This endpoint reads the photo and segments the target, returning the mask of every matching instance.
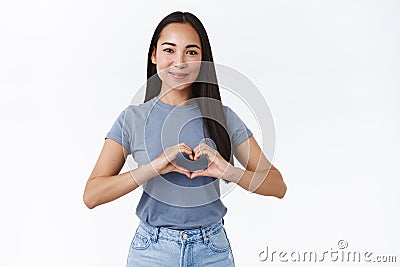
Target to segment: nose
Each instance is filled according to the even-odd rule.
[[[183,53],[179,52],[177,52],[176,54],[175,52],[174,63],[173,61],[174,67],[180,68],[182,68],[186,67],[186,63],[185,58]]]

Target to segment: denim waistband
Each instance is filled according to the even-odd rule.
[[[210,235],[211,236],[218,232],[223,226],[223,218],[208,226],[190,229],[186,229],[182,230],[172,229],[165,227],[160,227],[152,226],[142,220],[140,220],[139,226],[144,230],[150,235],[153,242],[156,242],[158,238],[166,239],[170,241],[181,242],[196,242],[201,241],[205,243],[208,239]]]

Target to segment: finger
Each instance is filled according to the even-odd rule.
[[[170,172],[173,171],[174,167],[170,164],[169,163],[166,167],[161,170],[158,174],[165,174]]]
[[[180,152],[183,152],[187,154],[192,161],[194,159],[193,152],[193,151],[186,143],[182,142],[177,145],[178,147]]]
[[[184,172],[176,171],[180,173],[181,173],[186,176],[186,177],[191,178],[190,176],[190,172]]]
[[[194,160],[196,160],[201,157],[201,151],[198,151],[194,153]]]
[[[190,153],[188,155],[191,160],[194,160],[194,154],[193,150],[190,149]]]
[[[186,169],[182,168],[178,168],[176,167],[172,170],[177,172],[183,174],[189,177],[190,177],[190,172]]]
[[[194,149],[194,154],[195,152],[194,156],[195,160],[196,160],[201,157],[202,153],[202,143],[200,144]]]
[[[192,151],[191,147],[186,144],[185,142],[182,142],[177,145],[179,147],[183,147],[191,151]]]
[[[199,144],[194,150],[195,152],[201,150],[199,151],[203,150],[214,151],[216,150],[214,148],[209,146],[207,143],[203,142]]]
[[[214,149],[207,144],[208,143],[202,142],[193,150],[210,149]]]
[[[200,176],[206,176],[206,171],[204,170],[199,170],[201,171],[196,171],[191,174],[191,178],[194,178]]]
[[[217,151],[210,147],[206,145],[201,147],[200,147],[197,154],[199,158],[202,154],[205,154],[209,160],[210,162],[214,162],[216,155],[216,153]]]
[[[185,168],[177,165],[173,162],[170,164],[174,167],[174,171],[184,174],[189,177],[190,177],[190,173],[189,170],[188,170]]]
[[[180,152],[183,152],[189,154],[189,155],[192,154],[192,149],[187,146],[179,144],[178,147]]]
[[[192,157],[192,151],[183,147],[178,147],[178,149],[170,153],[165,153],[166,157],[167,158],[169,162],[173,162],[176,158],[179,153],[187,154],[190,157]]]
[[[177,172],[185,175],[189,178],[191,178],[191,175],[189,171],[184,171],[176,170]]]
[[[191,160],[194,160],[194,155],[192,150],[190,149],[185,149],[185,152]]]
[[[193,160],[194,159],[193,152],[192,150],[186,149],[185,148],[185,153],[188,155],[191,160]]]

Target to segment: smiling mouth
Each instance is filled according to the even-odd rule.
[[[169,74],[173,77],[178,79],[182,79],[188,76],[188,74],[186,73],[181,73],[169,72]]]

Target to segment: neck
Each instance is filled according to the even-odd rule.
[[[189,103],[183,103],[186,101],[192,98],[193,97],[192,90],[191,86],[187,88],[182,90],[168,89],[170,90],[163,90],[163,88],[161,88],[161,90],[158,96],[159,99],[165,103],[176,106],[185,105],[191,104]]]

